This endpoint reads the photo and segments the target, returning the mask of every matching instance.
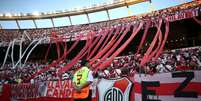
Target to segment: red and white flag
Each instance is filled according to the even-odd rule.
[[[142,75],[136,74],[134,77],[134,92],[135,101],[201,101],[201,71],[192,71],[190,72],[182,72],[168,73],[156,74],[152,76],[153,75],[148,75],[140,74]]]
[[[121,78],[119,79],[111,80],[101,79],[101,80],[98,84],[98,85],[99,101],[129,101],[129,96],[132,84],[133,83],[126,78]]]

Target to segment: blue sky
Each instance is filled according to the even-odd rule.
[[[14,14],[19,13],[23,13],[44,12],[49,12],[68,9],[69,10],[75,8],[79,8],[92,6],[92,5],[106,2],[110,2],[113,0],[0,0],[0,14],[5,13],[12,13]],[[156,10],[165,8],[181,4],[181,3],[193,1],[191,0],[152,0],[152,3],[146,2],[129,6],[129,9],[125,7],[122,7],[114,9],[109,10],[109,12],[111,19],[121,18],[126,16],[135,15],[148,12],[152,9]],[[101,21],[108,20],[107,15],[105,11],[100,11],[102,12],[98,12],[89,14],[90,20],[90,22],[96,22]],[[73,25],[80,24],[88,23],[86,15],[79,15],[77,16],[71,16],[71,18]],[[53,19],[55,26],[65,26],[70,25],[70,22],[68,17],[64,17],[60,18],[57,18]],[[14,29],[17,28],[16,22],[14,21],[0,21],[0,25],[4,28],[10,29]],[[51,21],[50,19],[46,19],[44,20],[36,20],[37,26],[37,27],[42,28],[48,27],[52,27]],[[20,27],[23,28],[35,28],[35,27],[32,20],[26,20],[24,21],[19,21]],[[131,11],[131,14],[128,13],[128,10]]]

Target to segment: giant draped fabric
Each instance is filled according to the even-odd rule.
[[[88,58],[86,59],[90,60],[90,64],[92,65],[94,70],[96,71],[99,69],[104,69],[110,65],[116,56],[118,56],[129,44],[134,38],[140,30],[144,24],[146,22],[141,22],[141,23],[137,25],[139,26],[133,25],[133,30],[131,35],[130,36],[122,45],[120,44],[130,30],[131,26],[132,25],[122,26],[117,26],[116,28],[108,29],[107,28],[98,32],[91,32],[87,33],[86,37],[86,42],[82,49],[79,52],[67,65],[62,68],[59,69],[58,75],[61,74],[69,69],[74,65],[81,59],[84,58]],[[168,34],[169,30],[169,23],[170,22],[166,21],[166,31],[164,35],[164,39],[160,29],[162,24],[162,19],[160,19],[158,24],[156,24],[157,29],[158,29],[154,38],[150,46],[147,50],[141,62],[141,65],[143,65],[147,62],[153,57],[157,58],[163,50],[163,48],[167,39]],[[50,69],[50,67],[56,66],[61,61],[66,58],[69,53],[74,49],[76,49],[77,44],[80,42],[81,38],[84,38],[83,34],[82,32],[76,41],[75,41],[71,47],[67,51],[67,44],[63,45],[64,48],[65,46],[64,52],[62,56],[61,57],[59,52],[60,47],[58,42],[56,41],[60,40],[61,43],[62,38],[56,37],[56,35],[54,35],[54,39],[57,44],[57,49],[58,59],[54,62],[47,66],[45,68],[34,74],[28,79],[30,79]],[[138,48],[138,52],[144,43],[147,36],[148,30],[150,26],[151,21],[148,21],[145,28],[142,39]],[[95,60],[99,59],[99,61]]]

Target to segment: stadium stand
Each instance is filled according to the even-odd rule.
[[[164,26],[169,22],[173,23],[185,21],[194,21],[197,25],[200,18],[201,4],[200,0],[192,1],[192,2],[152,12],[152,13],[145,14],[107,21],[80,25],[67,26],[63,27],[48,28],[38,29],[4,30],[0,30],[1,35],[0,36],[1,46],[5,48],[10,46],[8,45],[15,39],[21,39],[24,33],[29,37],[24,39],[24,45],[27,46],[35,40],[39,40],[43,38],[46,40],[40,43],[42,48],[44,44],[47,54],[43,54],[43,58],[37,57],[36,53],[30,57],[25,64],[13,66],[12,59],[7,62],[1,64],[4,66],[0,68],[0,85],[9,84],[21,84],[25,83],[38,84],[43,82],[50,81],[71,80],[72,76],[75,71],[80,65],[81,53],[80,57],[73,61],[73,60],[76,55],[69,54],[72,57],[64,59],[63,60],[62,56],[67,57],[64,55],[70,53],[65,53],[65,43],[70,42],[70,46],[67,45],[68,49],[78,42],[82,42],[87,44],[87,37],[91,37],[91,39],[96,36],[93,41],[95,42],[95,39],[103,40],[104,35],[112,33],[111,38],[115,36],[120,39],[124,33],[132,33],[132,29],[134,30],[141,29],[146,30],[147,26],[142,24],[143,22],[147,24],[151,21],[150,25],[150,29],[162,26],[163,30],[159,33],[164,33],[163,36],[165,36],[165,32],[168,29]],[[113,55],[109,54],[111,57],[105,55],[105,60],[101,58],[97,58],[93,60],[90,60],[94,71],[93,74],[99,78],[114,79],[126,77],[131,77],[137,74],[150,75],[175,72],[182,71],[188,72],[189,71],[195,71],[201,69],[201,49],[199,41],[197,45],[181,45],[181,47],[177,46],[173,48],[167,48],[170,42],[171,45],[171,39],[167,39],[162,48],[166,47],[166,51],[153,46],[151,49],[152,43],[156,43],[159,42],[162,46],[162,41],[160,42],[160,37],[155,38],[159,38],[159,41],[153,41],[145,42],[143,46],[137,51],[138,46],[134,51],[125,52],[112,58]],[[52,58],[49,55],[51,51],[50,47],[54,47],[54,54],[59,55],[55,58],[54,56],[52,59],[46,60],[46,58]],[[153,57],[146,57],[146,53],[151,55],[153,52]],[[63,47],[63,51],[59,50],[58,52],[58,46]],[[159,50],[161,51],[156,51],[148,52],[149,48],[151,50]],[[177,17],[181,14],[185,14],[186,16]],[[121,46],[117,46],[113,49],[116,50]],[[109,65],[103,65],[106,64],[112,59]],[[91,59],[90,54],[88,54],[88,58]],[[83,44],[79,44],[82,49]],[[115,32],[118,32],[122,34],[116,34]],[[154,40],[155,36],[156,35],[152,35]],[[155,32],[159,32],[155,28]],[[124,40],[125,44],[128,40]],[[142,47],[147,48],[142,50]],[[117,53],[114,50],[113,54]],[[14,63],[18,63],[15,60]],[[114,41],[117,43],[119,41]],[[113,48],[115,45],[113,43]],[[88,50],[91,52],[93,50]],[[92,54],[91,57],[95,55]],[[164,37],[163,40],[166,40]],[[129,29],[129,31],[125,31]],[[62,38],[61,40],[58,38]],[[99,48],[101,49],[101,45]],[[193,20],[196,19],[197,21]],[[85,34],[90,33],[92,34]]]

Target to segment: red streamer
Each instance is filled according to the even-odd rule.
[[[87,51],[86,51],[90,44],[89,44],[92,39],[88,39],[88,36],[91,34],[87,34],[87,40],[85,41],[87,41],[84,47],[76,56],[77,57],[75,57],[64,67],[60,69],[59,70],[58,74],[60,74],[64,72],[70,68],[76,63],[79,61],[77,60],[80,60],[85,54],[86,56]]]
[[[89,43],[90,44],[87,50],[88,56],[86,57],[88,57],[92,47],[94,46],[94,41],[96,41],[95,38],[96,40],[95,36],[96,38],[96,33],[95,32],[91,32],[94,33],[90,35],[90,39],[91,39]]]
[[[50,50],[51,45],[54,39],[56,45],[57,51],[58,60],[60,57],[60,53],[61,55],[60,50],[60,45],[58,41],[59,39],[55,32],[53,31],[50,38],[50,43],[47,51],[45,57],[45,62],[47,62],[47,58]]]
[[[96,45],[97,43],[100,38],[99,36],[95,36],[94,40],[92,40],[93,43],[92,44],[89,48],[87,54],[88,52],[87,58],[89,57],[92,50],[90,50],[94,47],[95,43]],[[93,34],[96,35],[97,35],[97,33]],[[89,59],[87,59],[87,60],[88,60]]]
[[[111,37],[114,30],[114,28],[112,28],[112,29],[108,35],[107,39],[106,39],[100,49],[101,50],[105,47]]]
[[[144,44],[146,37],[148,33],[148,30],[151,24],[151,21],[147,21],[149,22],[146,24],[145,30],[143,34],[143,36],[139,46],[136,54],[138,54],[140,50],[141,49],[143,44]]]
[[[99,59],[102,55],[108,51],[108,49],[110,49],[114,43],[115,41],[115,39],[116,41],[119,34],[120,28],[121,27],[117,27],[116,31],[112,38],[111,39],[109,43],[108,41],[108,43],[105,47],[105,48],[98,52],[91,60],[90,64],[92,65],[95,61],[95,60]]]
[[[98,35],[100,36],[98,38],[102,37],[101,38],[98,43],[99,44],[96,44],[95,48],[93,50],[90,54],[88,58],[86,59],[91,59],[91,58],[97,50],[105,38],[108,32],[108,28],[107,31],[103,32],[103,33],[102,35]],[[102,33],[102,30],[101,32],[98,34]],[[94,43],[94,45],[95,45],[95,44]]]
[[[50,39],[50,43],[47,51],[45,57],[45,62],[47,62],[47,58],[49,53],[52,42],[52,37],[55,37],[56,36],[54,32],[52,32]]]
[[[153,40],[148,49],[144,55],[144,56],[141,61],[140,65],[142,65],[142,66],[148,61],[150,57],[149,56],[155,45],[159,34],[160,30],[158,29],[156,34]],[[159,28],[161,28],[162,23],[162,19],[160,19],[159,24]]]
[[[109,59],[110,60],[108,60],[104,63],[103,63],[98,67],[96,68],[96,72],[98,69],[102,70],[100,69],[104,69],[111,64],[115,57],[121,53],[128,45],[136,35],[142,27],[144,23],[145,22],[141,22],[136,31],[134,28],[132,34],[121,47],[117,49]]]
[[[156,26],[158,30],[158,34],[157,32],[158,36],[158,40],[159,39],[157,47],[148,57],[147,61],[148,61],[153,57],[154,57],[159,50],[162,43],[162,34],[160,26],[156,25]]]
[[[106,58],[108,58],[114,51],[123,39],[126,35],[130,29],[131,26],[130,25],[126,27],[126,30],[124,30],[123,34],[122,34],[115,44],[114,43],[113,48],[112,46],[108,52],[107,50],[107,53],[102,57],[98,63],[94,65],[96,67],[102,63],[102,62],[106,60]]]
[[[169,30],[169,21],[166,20],[166,30],[164,38],[161,46],[158,52],[155,57],[156,60],[162,52],[164,48],[165,44],[166,41],[168,36]]]

